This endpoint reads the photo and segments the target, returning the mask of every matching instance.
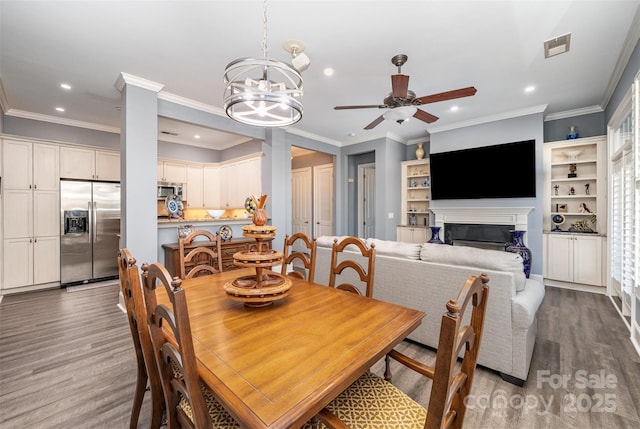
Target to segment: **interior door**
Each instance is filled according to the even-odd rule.
[[[313,167],[313,208],[315,227],[314,236],[317,237],[324,235],[333,235],[334,231],[333,221],[334,205],[334,200],[333,189],[334,185],[333,174],[333,164],[325,164]]]
[[[367,238],[375,237],[375,163],[358,165],[358,237]]]
[[[312,196],[313,192],[312,187],[312,171],[311,167],[306,167],[292,170],[292,233],[302,232],[311,237],[313,232],[312,229]]]

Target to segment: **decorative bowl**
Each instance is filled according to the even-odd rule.
[[[220,209],[222,210],[207,210],[208,215],[215,219],[218,219],[224,214],[226,210]]]

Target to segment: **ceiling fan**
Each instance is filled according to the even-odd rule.
[[[382,104],[370,105],[362,105],[334,106],[335,110],[359,109],[364,108],[385,108],[390,109],[365,127],[366,131],[374,128],[386,119],[394,120],[400,124],[412,116],[427,123],[432,123],[440,118],[418,108],[420,105],[443,101],[475,95],[477,89],[472,86],[421,97],[416,97],[415,93],[408,89],[409,76],[401,73],[401,67],[407,62],[408,56],[403,54],[398,54],[391,59],[392,64],[398,67],[398,73],[391,76],[392,92],[385,97]]]

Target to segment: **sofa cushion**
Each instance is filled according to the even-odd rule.
[[[523,269],[523,259],[519,254],[508,252],[464,246],[455,246],[431,243],[423,243],[419,258],[424,261],[448,264],[461,265],[501,271],[512,272],[514,276],[516,292],[524,291],[526,278]]]
[[[339,243],[343,239],[350,236],[321,236],[316,239],[317,246],[322,247],[326,247],[331,248],[335,239],[337,238]],[[344,249],[347,250],[359,251],[355,245],[350,245]],[[360,239],[360,240],[366,244],[366,242],[364,239]]]
[[[385,255],[406,258],[414,260],[420,259],[421,245],[419,244],[385,240],[371,238],[367,239],[367,246],[375,245],[376,253],[379,255]]]

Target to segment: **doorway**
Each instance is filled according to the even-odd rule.
[[[302,151],[298,148],[294,151],[292,146],[292,154],[297,154],[292,157],[291,191],[292,199],[292,233],[302,232],[311,237],[317,237],[323,235],[334,235],[334,156],[329,154],[307,150]]]
[[[375,237],[375,163],[364,164],[358,165],[358,207],[357,211],[358,215],[358,237],[366,238]]]

